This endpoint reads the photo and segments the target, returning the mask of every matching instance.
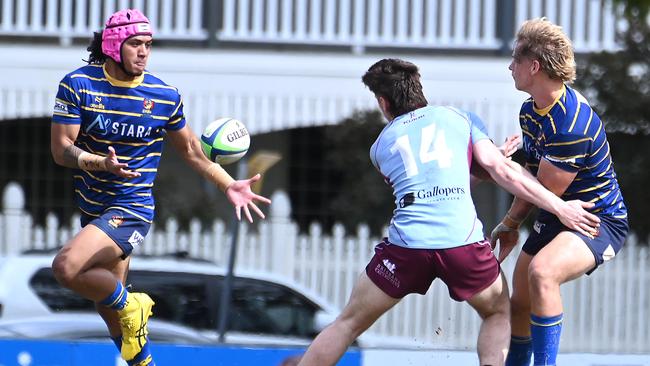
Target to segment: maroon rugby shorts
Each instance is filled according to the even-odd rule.
[[[434,280],[439,277],[447,286],[451,298],[457,301],[465,301],[488,287],[498,278],[500,271],[500,266],[487,240],[448,249],[414,249],[398,246],[390,243],[385,239],[375,246],[375,253],[366,268],[367,275],[380,289],[393,298],[401,298],[411,293],[425,294]]]

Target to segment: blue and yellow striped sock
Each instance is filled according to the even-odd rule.
[[[550,317],[542,317],[531,314],[531,329],[534,359],[534,365],[555,366],[558,352],[562,326],[563,314]]]
[[[117,285],[113,293],[103,300],[99,302],[101,304],[116,310],[120,310],[123,309],[126,303],[128,292],[125,288],[120,281],[116,281]]]
[[[150,342],[147,337],[147,341],[143,347],[140,353],[139,353],[131,360],[126,362],[130,366],[155,366],[155,362],[153,361],[149,346]],[[118,337],[111,338],[115,344],[119,351],[121,351],[122,337],[118,335]]]
[[[532,347],[532,341],[531,337],[522,337],[513,335],[511,338],[510,346],[509,350],[505,364],[507,366],[530,366],[530,363],[533,350]]]

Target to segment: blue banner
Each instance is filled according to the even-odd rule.
[[[0,366],[110,366],[125,365],[121,359],[113,343],[15,340],[0,340]],[[153,358],[158,365],[245,366],[280,366],[286,359],[301,355],[305,348],[247,346],[243,345],[187,346],[163,344],[151,344]],[[339,362],[338,366],[361,366],[361,352],[357,349],[350,349]]]

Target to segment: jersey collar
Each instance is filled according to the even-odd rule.
[[[143,81],[144,77],[144,73],[133,80],[131,81],[124,81],[117,79],[113,77],[108,73],[104,64],[102,67],[104,75],[107,80],[112,86],[123,87],[134,88],[140,85]]]
[[[558,102],[565,94],[566,92],[566,85],[562,83],[562,91],[554,101],[553,103],[552,103],[548,106],[542,109],[537,109],[535,106],[534,99],[533,102],[533,108],[534,112],[541,116],[544,116],[549,113],[549,112]]]

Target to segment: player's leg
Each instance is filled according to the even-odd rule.
[[[119,339],[119,344],[118,349],[121,348],[121,333],[119,317],[115,310],[96,302],[95,307],[98,313],[102,318],[106,324],[110,335],[113,340]],[[114,264],[107,268],[115,277],[119,281],[125,286],[130,261],[130,257],[123,260],[121,259],[116,260]]]
[[[528,278],[528,267],[533,257],[522,251],[517,259],[513,275],[513,290],[510,307],[511,315],[511,326],[512,332],[508,356],[506,362],[506,366],[529,366],[531,361],[532,353],[532,339],[530,333],[530,302]]]
[[[120,352],[122,348],[122,331],[120,322],[120,318],[117,311],[99,303],[94,303],[97,311],[106,323],[111,338]],[[129,366],[135,365],[142,366],[155,366],[151,353],[150,346],[150,342],[147,337],[147,340],[142,347],[141,351],[134,356],[133,359],[126,361]],[[127,277],[130,260],[130,256],[125,259],[116,261],[114,265],[108,268],[123,285],[126,285],[126,281]]]
[[[502,273],[490,286],[468,299],[468,303],[476,310],[483,320],[479,333],[477,344],[477,350],[479,357],[480,365],[491,365],[495,366],[504,364],[510,338],[509,303],[508,288],[505,278]]]
[[[306,366],[317,366],[335,365],[353,341],[366,330],[384,313],[401,300],[389,296],[373,283],[364,271],[360,276],[353,290],[349,301],[338,318],[317,336],[301,359],[299,365]]]
[[[500,267],[488,241],[484,240],[463,246],[433,251],[435,274],[444,281],[449,289],[450,297],[456,301],[466,301],[477,310],[483,320],[478,339],[477,350],[481,365],[503,365],[507,351],[510,334],[508,287],[501,273]]]
[[[52,265],[54,276],[60,284],[74,291],[85,298],[97,302],[104,300],[116,290],[116,279],[113,273],[106,268],[120,258],[123,253],[110,237],[94,225],[86,225],[80,232],[69,241],[65,245],[54,258]]]
[[[117,311],[119,317],[122,340],[121,355],[126,360],[133,360],[147,342],[147,322],[154,304],[148,295],[140,293],[129,293],[120,280],[111,271],[117,260],[130,254],[134,247],[142,242],[149,229],[150,224],[134,217],[127,216],[120,210],[109,210],[90,222],[86,221],[82,230],[58,253],[53,262],[53,269],[55,276],[62,284],[89,299]]]
[[[533,258],[529,266],[529,276],[531,307],[531,330],[533,342],[534,360],[534,365],[555,365],[561,332],[563,313],[560,285],[576,278],[593,269],[596,265],[594,254],[582,239],[574,233],[565,231],[560,233]]]

